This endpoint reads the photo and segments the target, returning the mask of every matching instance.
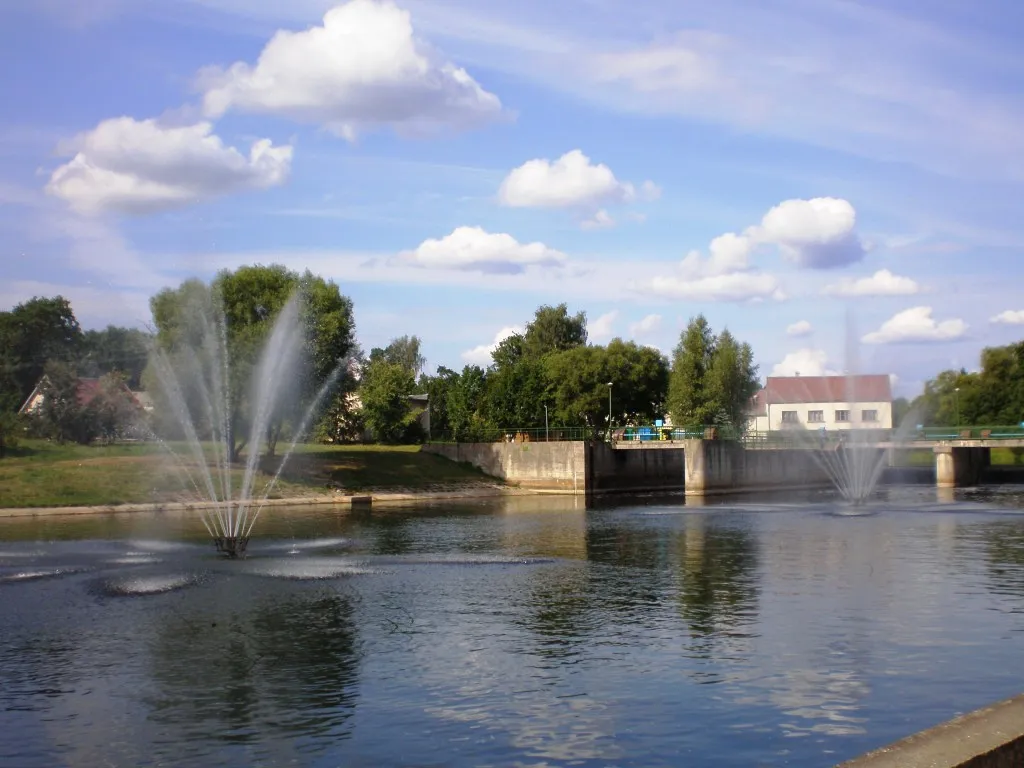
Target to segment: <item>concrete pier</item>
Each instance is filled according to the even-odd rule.
[[[949,445],[936,445],[933,449],[935,454],[936,468],[936,482],[938,487],[945,488],[966,487],[978,484],[984,471],[991,465],[991,449],[987,447],[965,447]]]

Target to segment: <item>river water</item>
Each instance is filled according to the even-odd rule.
[[[314,510],[271,510],[261,518],[246,561],[218,560],[195,517],[174,513],[0,520],[0,765],[9,766],[606,766],[827,766],[1024,689],[1024,488],[1005,488],[938,500],[934,488],[893,488],[864,510],[852,510],[823,495],[748,498],[695,506],[678,499],[623,499],[586,509],[581,499],[532,497],[387,510],[354,516]]]

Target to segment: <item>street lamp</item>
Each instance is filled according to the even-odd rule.
[[[549,430],[548,409],[548,405],[544,403],[545,417],[545,441],[549,441]]]
[[[956,420],[956,425],[959,430],[961,424],[959,402],[959,394],[960,388],[956,387],[954,390],[955,398]]]
[[[612,392],[613,382],[608,382],[609,404],[608,429],[608,436],[609,442],[611,439],[612,417]]]

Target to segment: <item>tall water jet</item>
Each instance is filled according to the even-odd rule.
[[[339,363],[293,426],[293,439],[280,459],[276,472],[258,493],[255,488],[260,456],[270,439],[276,440],[282,402],[296,394],[292,388],[299,381],[305,329],[299,315],[299,296],[293,294],[276,316],[247,379],[233,368],[229,350],[227,320],[223,311],[211,295],[189,301],[189,325],[173,356],[157,345],[151,355],[156,382],[183,437],[181,452],[170,442],[161,441],[200,504],[200,517],[218,551],[234,559],[245,554],[254,525],[296,444],[307,431],[322,402],[337,381],[345,363]],[[233,470],[243,446],[247,451],[238,493],[233,486]],[[238,397],[247,401],[248,430],[236,405]],[[262,320],[267,311],[259,306],[255,310]],[[235,375],[243,386],[235,387]]]
[[[847,313],[845,324],[845,370],[841,378],[841,394],[825,398],[810,393],[810,376],[804,388],[805,401],[828,400],[836,409],[847,411],[849,428],[827,432],[823,427],[815,431],[808,426],[796,424],[789,431],[789,437],[808,452],[828,477],[843,499],[855,505],[865,504],[874,493],[888,462],[889,450],[905,440],[913,429],[914,419],[909,413],[894,429],[882,428],[865,421],[856,406],[866,403],[880,403],[885,393],[888,400],[892,400],[888,374],[862,375],[859,354],[859,345],[852,316]],[[879,385],[884,378],[884,394]]]

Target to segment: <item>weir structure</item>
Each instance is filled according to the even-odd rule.
[[[978,485],[990,465],[992,447],[1024,448],[1024,430],[997,435],[987,428],[962,429],[954,440],[947,433],[914,435],[900,440],[884,434],[873,439],[823,445],[812,439],[768,441],[689,438],[642,441],[528,440],[508,442],[434,443],[426,445],[423,450],[473,465],[487,473],[527,489],[577,495],[638,492],[684,492],[689,498],[740,492],[835,487],[854,504],[867,498],[898,452],[928,450],[934,455],[936,485],[942,489]]]

